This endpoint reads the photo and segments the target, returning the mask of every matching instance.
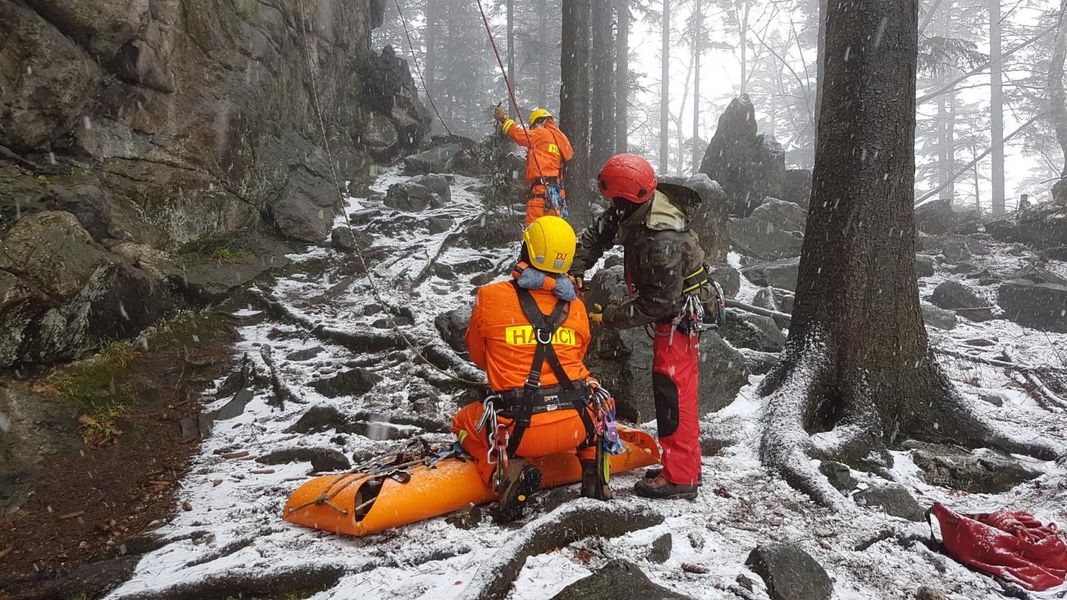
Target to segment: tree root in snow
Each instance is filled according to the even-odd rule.
[[[261,569],[250,572],[230,572],[212,575],[195,582],[182,583],[166,589],[140,592],[119,596],[117,600],[223,600],[229,598],[260,596],[280,597],[287,594],[296,594],[304,597],[331,588],[345,575],[377,568],[379,564],[369,564],[357,569],[347,568],[343,566],[317,563],[310,563],[263,573]]]
[[[424,343],[396,330],[388,334],[368,331],[356,332],[343,331],[330,328],[294,311],[280,302],[264,294],[252,293],[274,317],[307,329],[307,334],[323,341],[337,344],[355,352],[368,353],[389,350],[407,350],[421,354],[432,366],[423,373],[424,378],[439,387],[455,386],[476,387],[483,385],[485,378],[484,373],[468,362],[461,358],[441,341]],[[432,374],[433,366],[446,372]],[[448,373],[450,369],[455,375]]]
[[[270,372],[270,378],[274,396],[275,402],[271,403],[284,407],[285,400],[291,401],[300,404],[307,404],[306,400],[302,398],[298,392],[284,380],[276,363],[273,357],[273,351],[270,345],[265,344],[260,347],[261,357],[268,368]]]
[[[494,556],[482,565],[460,595],[461,600],[503,600],[510,592],[512,584],[529,557],[567,546],[583,538],[593,536],[617,537],[633,531],[654,526],[663,522],[663,516],[642,505],[582,499],[569,504],[529,523],[516,533],[512,539],[496,552]]]
[[[1039,437],[1025,439],[1011,435],[973,410],[931,356],[915,366],[914,375],[927,384],[916,386],[922,395],[916,405],[921,412],[888,426],[901,427],[902,431],[888,431],[863,382],[850,389],[826,390],[832,378],[832,353],[820,344],[809,341],[787,347],[783,359],[766,377],[759,391],[764,398],[762,439],[760,445],[760,458],[764,465],[775,470],[793,487],[805,493],[818,503],[838,511],[855,509],[855,505],[829,484],[816,467],[815,460],[836,460],[874,470],[884,466],[877,456],[885,453],[886,443],[910,437],[931,441],[950,441],[973,447],[988,447],[1014,454],[1022,454],[1045,460],[1061,459],[1067,450]],[[854,411],[836,419],[830,432],[813,436],[806,428],[823,401],[839,403],[832,411]],[[826,398],[829,394],[850,395],[850,402]]]

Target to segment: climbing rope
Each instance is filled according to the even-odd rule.
[[[336,161],[330,145],[318,95],[314,64],[311,59],[307,27],[308,19],[303,1],[298,4],[302,20],[301,28],[302,49],[309,78],[312,98],[312,107],[317,119],[325,151],[330,164],[330,170],[339,210],[344,217],[347,228],[352,232],[352,226],[348,216],[336,169]],[[425,356],[402,330],[396,321],[391,305],[385,301],[375,280],[373,273],[358,244],[353,244],[355,253],[363,268],[365,277],[375,300],[382,308],[391,327],[415,356],[424,363],[442,375],[449,379],[468,386],[481,386],[485,383],[466,379],[439,367],[429,360]]]
[[[478,5],[484,27],[499,68],[503,78],[510,102],[518,118],[518,122],[522,128],[527,141],[528,155],[533,157],[536,169],[539,174],[544,175],[533,147],[529,132],[525,122],[520,113],[513,87],[507,73],[497,46],[495,40],[494,36],[481,0],[477,0]]]

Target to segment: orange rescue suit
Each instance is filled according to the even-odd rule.
[[[466,338],[471,360],[486,372],[490,386],[494,393],[521,389],[531,370],[536,344],[534,329],[523,314],[513,283],[509,280],[485,285],[478,290]],[[594,460],[596,447],[584,445],[588,436],[582,419],[575,409],[562,409],[533,415],[515,454],[521,457],[537,457],[575,450],[580,460]],[[565,372],[573,382],[589,380],[589,373],[583,362],[590,340],[589,325],[586,308],[581,299],[571,301],[569,315],[553,337],[553,347]],[[477,432],[477,424],[483,413],[483,405],[477,401],[466,406],[455,415],[451,429],[466,451],[472,455],[484,480],[489,483],[494,466],[488,462],[489,448],[486,429]],[[550,290],[530,290],[543,314],[550,314],[558,299]],[[542,366],[541,387],[557,386],[558,380],[547,362]],[[511,420],[500,416],[500,423],[510,424]]]
[[[557,127],[552,119],[548,119],[541,127],[524,128],[512,119],[506,119],[502,124],[502,131],[517,144],[527,148],[526,172],[525,177],[530,187],[525,226],[529,226],[536,219],[547,214],[559,216],[559,210],[545,210],[546,182],[561,185],[561,174],[563,163],[573,158],[573,149],[567,136]],[[565,199],[565,192],[561,189],[561,194]]]

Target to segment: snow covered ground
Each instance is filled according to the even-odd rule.
[[[291,526],[280,518],[287,495],[310,474],[306,461],[268,466],[251,459],[276,450],[297,447],[338,449],[347,455],[381,452],[400,443],[366,436],[326,432],[302,435],[285,432],[311,406],[331,406],[348,413],[371,411],[383,421],[418,409],[444,422],[456,408],[452,397],[429,389],[408,350],[365,356],[306,336],[306,330],[265,319],[252,305],[239,314],[250,319],[236,351],[260,363],[259,345],[269,344],[286,378],[309,404],[269,405],[270,388],[261,389],[239,417],[217,422],[183,484],[180,499],[191,504],[160,531],[171,542],[142,558],[133,578],[109,597],[118,600],[193,582],[250,574],[282,573],[311,566],[335,565],[345,572],[334,586],[311,596],[317,600],[446,598],[455,596],[516,532],[487,522],[465,531],[439,518],[359,540]],[[634,473],[615,476],[616,502],[646,503],[666,518],[660,525],[612,539],[591,539],[529,559],[508,597],[515,600],[547,599],[615,557],[634,561],[654,582],[695,598],[737,598],[728,588],[743,574],[755,583],[754,598],[766,598],[762,580],[743,565],[748,554],[759,542],[792,541],[806,549],[832,576],[836,598],[909,599],[922,584],[943,590],[952,599],[1002,598],[1002,586],[907,538],[931,535],[928,526],[861,509],[838,515],[817,506],[761,467],[756,454],[760,408],[754,392],[761,377],[753,377],[734,403],[716,417],[737,420],[743,442],[704,459],[704,485],[697,501],[650,502],[632,496]],[[413,321],[399,325],[414,340],[436,337],[433,320],[438,313],[470,303],[471,274],[447,281],[432,273],[421,284],[411,285],[449,233],[430,234],[426,223],[430,217],[451,217],[455,227],[483,209],[472,178],[455,177],[449,206],[411,216],[383,208],[380,199],[351,198],[349,212],[375,215],[366,227],[389,252],[372,269],[385,302],[410,308]],[[339,253],[315,247],[292,259],[309,269],[280,277],[269,292],[292,310],[339,330],[389,329],[363,276],[345,275]],[[927,485],[907,452],[897,452],[893,476],[925,506],[937,500],[965,513],[1009,506],[1030,510],[1043,520],[1067,522],[1067,466],[1023,459],[1045,475],[1000,495],[968,494]],[[1067,444],[1065,414],[1043,408],[1001,369],[946,357],[945,366],[980,412],[1025,436],[1040,433]],[[931,334],[937,346],[994,358],[1003,354],[1022,364],[1063,366],[1067,351],[1067,336],[1039,333],[1000,319],[977,324],[964,320],[954,331]],[[383,378],[362,397],[326,398],[307,384],[352,366],[367,367]],[[487,252],[452,244],[438,262],[456,266],[483,258],[503,275],[517,251],[517,243],[507,251]],[[665,533],[672,534],[673,552],[662,565],[648,560],[650,544]],[[390,170],[373,187],[380,192],[404,178]],[[1001,408],[977,398],[983,392],[1001,393],[1006,401]],[[308,360],[288,360],[294,352],[323,348]],[[1034,597],[1061,598],[1067,595],[1063,587]],[[944,277],[923,279],[923,295]],[[979,337],[994,342],[990,347],[967,343]],[[999,254],[978,260],[1023,260]],[[411,218],[411,225],[396,228],[394,220]],[[755,289],[744,288],[741,296],[748,301]]]

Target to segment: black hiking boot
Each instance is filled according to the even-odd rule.
[[[516,458],[511,460],[505,477],[504,488],[499,492],[498,501],[489,511],[494,522],[501,524],[515,521],[523,516],[525,506],[531,494],[537,490],[540,484],[542,475],[540,471],[523,459]]]
[[[697,498],[698,494],[698,485],[685,485],[670,483],[660,475],[652,478],[643,478],[635,484],[635,493],[639,496],[655,499],[685,499],[692,500]]]
[[[663,471],[663,467],[652,468],[646,469],[643,475],[643,479],[654,479],[660,476]],[[701,486],[703,477],[701,471],[698,475],[697,487]]]
[[[613,496],[609,487],[609,474],[606,472],[598,472],[596,460],[581,460],[582,472],[581,486],[580,493],[582,497],[591,498],[605,501],[612,499]]]

